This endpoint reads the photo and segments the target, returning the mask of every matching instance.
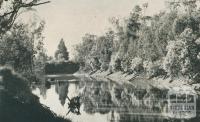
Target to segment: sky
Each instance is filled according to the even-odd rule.
[[[71,59],[74,53],[73,46],[81,42],[82,37],[87,33],[95,34],[98,35],[102,35],[111,26],[108,20],[111,17],[117,17],[122,18],[127,17],[135,5],[140,4],[147,2],[149,3],[149,7],[146,11],[147,14],[152,14],[157,13],[164,8],[164,0],[51,0],[51,3],[40,6],[36,8],[37,12],[34,12],[40,19],[46,22],[44,33],[45,39],[44,38],[45,47],[47,50],[47,54],[53,56],[59,42],[62,37],[65,41],[66,46],[70,54]],[[22,16],[25,17],[27,16]]]

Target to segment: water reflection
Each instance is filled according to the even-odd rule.
[[[84,77],[82,77],[72,81],[64,82],[55,82],[50,85],[52,86],[47,88],[47,85],[41,85],[36,88],[39,88],[32,91],[40,97],[40,102],[46,105],[55,112],[60,115],[65,116],[71,111],[75,110],[70,109],[70,100],[79,96],[79,100],[80,104],[78,105],[80,109],[74,109],[77,111],[73,112],[66,117],[70,118],[72,121],[83,122],[89,121],[114,122],[145,122],[180,121],[195,121],[200,120],[199,115],[195,118],[185,120],[183,119],[171,118],[167,115],[169,102],[168,97],[168,90],[162,90],[148,86],[150,87],[146,89],[138,88],[136,86],[132,86],[129,84],[117,84],[116,82],[108,81],[101,81]],[[81,114],[80,116],[77,116],[77,112]],[[182,101],[184,101],[183,97],[180,96]],[[191,96],[186,99],[191,100]],[[41,92],[38,95],[38,89]],[[58,100],[60,102],[54,102]]]
[[[64,106],[65,102],[65,101],[68,96],[67,97],[68,91],[69,83],[65,82],[59,82],[55,84],[55,90],[58,95],[59,95],[59,99],[62,106]]]
[[[69,100],[68,107],[69,111],[68,112],[66,115],[68,115],[70,112],[75,114],[80,115],[81,114],[80,111],[80,105],[81,107],[80,98],[79,96],[75,97],[71,98],[73,99],[69,99],[69,96],[68,99]]]

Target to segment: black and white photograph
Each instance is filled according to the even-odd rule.
[[[200,0],[0,0],[0,122],[200,122]]]

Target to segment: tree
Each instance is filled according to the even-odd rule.
[[[18,15],[21,11],[23,9],[32,10],[30,9],[34,6],[37,6],[48,3],[51,1],[40,2],[43,0],[11,0],[13,1],[9,0],[1,0],[0,3],[0,34],[4,33],[12,27],[15,21],[18,16]]]
[[[36,31],[38,33],[35,38],[35,40],[37,40],[35,49],[34,62],[34,72],[36,76],[42,80],[44,79],[41,79],[45,77],[43,77],[45,73],[45,65],[48,59],[48,57],[46,53],[46,50],[45,50],[43,41],[44,37],[43,38],[42,34],[44,27],[44,23],[42,22],[39,27]]]
[[[65,61],[69,60],[69,54],[65,45],[64,40],[65,39],[61,39],[61,40],[58,46],[58,50],[55,52],[55,56],[56,60],[65,60]]]
[[[95,35],[89,34],[85,34],[84,38],[83,36],[82,39],[82,43],[78,45],[76,45],[75,50],[76,50],[75,59],[76,62],[79,62],[80,66],[80,69],[87,71],[92,70],[91,64],[91,60],[89,59],[97,57],[98,54],[99,56],[99,51],[97,51],[97,50],[99,46],[97,43],[97,36]],[[92,56],[95,55],[94,57]]]
[[[19,24],[14,24],[12,28],[5,34],[3,34],[0,40],[0,65],[4,66],[5,65],[12,67],[15,71],[19,73],[29,79],[35,77],[36,72],[34,71],[38,70],[41,71],[44,69],[44,65],[45,61],[41,58],[46,56],[43,44],[43,38],[42,34],[44,26],[44,22],[40,22],[36,21],[36,22],[29,24],[17,23]],[[37,63],[37,67],[35,66]],[[33,78],[32,80],[29,81],[33,81]]]
[[[1,45],[0,52],[0,57],[1,55],[0,64],[3,65],[10,65],[16,71],[22,73],[22,75],[33,75],[33,66],[34,62],[33,58],[37,52],[34,45],[35,42],[42,38],[41,35],[41,31],[38,32],[38,30],[41,30],[42,25],[38,27],[38,28],[34,26],[21,23],[15,23],[15,21],[20,14],[21,13],[30,10],[35,6],[37,6],[48,3],[51,1],[35,0],[1,0],[0,3],[0,47]]]
[[[167,47],[168,52],[163,63],[164,64],[164,68],[168,74],[169,76],[173,77],[183,75],[183,76],[187,76],[190,78],[192,78],[199,73],[199,68],[200,64],[198,58],[199,48],[197,44],[195,43],[196,37],[194,34],[193,30],[189,28],[186,28],[175,41],[171,41]]]
[[[15,70],[21,72],[26,71],[24,72],[32,71],[32,67],[34,51],[34,43],[33,39],[30,35],[30,33],[28,30],[28,25],[20,24],[15,24],[8,34],[3,35],[1,40],[0,43],[1,46],[0,51],[0,57],[2,57],[0,60],[0,64],[3,65],[8,65],[12,66]]]
[[[120,19],[115,18],[111,18],[110,21],[114,26],[114,30],[112,33],[99,36],[96,38],[91,38],[87,37],[83,43],[77,46],[77,50],[78,54],[76,58],[81,60],[76,61],[81,61],[86,64],[87,69],[92,70],[95,68],[90,64],[96,64],[101,65],[101,71],[107,71],[105,70],[116,71],[122,71],[126,73],[132,73],[133,70],[137,72],[145,72],[145,74],[151,74],[148,76],[152,77],[160,75],[166,75],[167,72],[170,77],[177,77],[181,76],[188,77],[191,79],[200,79],[200,37],[200,20],[200,12],[197,8],[196,4],[196,0],[181,0],[177,2],[169,2],[170,7],[168,10],[159,13],[152,16],[144,16],[144,10],[149,5],[144,5],[143,9],[138,6],[137,5],[126,19],[121,21]],[[95,59],[92,63],[88,63],[91,59]],[[148,65],[144,67],[146,61]],[[185,8],[185,11],[180,8]]]

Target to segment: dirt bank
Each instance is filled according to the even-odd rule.
[[[92,77],[96,79],[107,80],[111,80],[122,84],[125,83],[129,83],[135,86],[146,88],[148,88],[150,86],[155,87],[161,89],[170,89],[174,87],[182,87],[186,86],[190,87],[196,91],[197,91],[198,94],[200,94],[200,85],[199,83],[193,84],[191,84],[191,81],[182,77],[176,78],[175,77],[172,81],[170,78],[157,77],[150,79],[148,78],[144,75],[127,74],[122,72],[116,72],[111,74],[107,71],[103,72],[98,71],[91,75],[86,75]]]

